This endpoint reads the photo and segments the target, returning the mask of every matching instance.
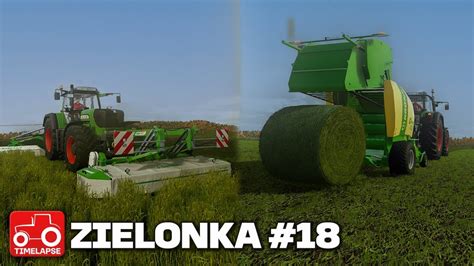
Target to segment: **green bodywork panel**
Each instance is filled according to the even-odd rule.
[[[97,136],[101,136],[105,134],[107,130],[107,129],[100,127],[99,127],[95,121],[94,117],[94,113],[95,109],[87,109],[82,111],[81,110],[81,114],[80,118],[82,122],[94,132]]]
[[[345,78],[348,67],[347,60],[349,59],[353,45],[349,43],[338,43],[338,44],[306,46],[299,52],[297,58],[293,64],[293,68],[290,76],[289,85],[290,92],[343,91],[345,90]]]
[[[112,178],[103,171],[100,170],[95,168],[88,167],[80,170],[77,173],[84,177],[89,179],[100,180],[111,180]]]
[[[56,113],[56,117],[57,123],[59,129],[64,129],[67,125],[67,121],[64,113],[62,112],[58,112],[60,113]]]
[[[385,79],[391,79],[392,64],[393,62],[392,55],[392,51],[390,47],[382,41],[374,39],[370,40],[366,40],[366,48],[367,64],[369,75],[367,82],[367,86],[370,88],[376,88],[383,87],[383,83]]]
[[[80,114],[80,120],[84,126],[88,127],[89,128],[94,132],[96,136],[102,136],[108,131],[114,130],[115,129],[119,130],[119,129],[119,128],[105,128],[98,126],[94,118],[94,111],[97,109],[85,109],[87,110],[82,110]],[[63,115],[62,116],[64,127],[59,127],[61,128],[65,128],[67,124],[66,121],[65,117],[63,113],[59,113]],[[125,130],[122,128],[120,128],[121,130]]]
[[[350,42],[308,45],[304,46],[299,52],[293,66],[289,81],[289,88],[290,92],[301,92],[305,93],[353,91],[368,88],[378,88],[383,87],[383,82],[387,77],[390,78],[392,59],[391,48],[382,41],[374,39],[356,41],[357,45]]]

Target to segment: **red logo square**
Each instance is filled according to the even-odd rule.
[[[15,257],[61,257],[65,252],[65,217],[63,212],[59,211],[13,211],[10,215],[10,254]]]

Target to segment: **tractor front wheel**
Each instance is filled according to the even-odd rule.
[[[389,163],[390,173],[394,175],[414,174],[415,170],[416,158],[416,154],[414,144],[408,141],[401,141],[393,143],[389,156]]]
[[[59,154],[57,142],[57,135],[56,137],[57,132],[56,129],[53,124],[51,117],[49,117],[45,120],[44,127],[44,133],[43,138],[44,143],[43,143],[45,150],[45,154],[48,160],[55,160],[59,158]]]
[[[71,125],[66,131],[64,141],[65,152],[64,159],[67,167],[70,171],[75,172],[80,169],[86,167],[88,164],[89,153],[95,149],[95,137],[93,133],[89,128],[78,125]]]

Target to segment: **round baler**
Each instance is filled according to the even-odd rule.
[[[390,47],[380,40],[373,38],[387,36],[383,33],[365,36],[351,37],[344,35],[340,38],[300,42],[282,42],[298,51],[289,80],[289,91],[302,93],[326,101],[326,105],[295,106],[283,108],[272,115],[266,123],[261,132],[259,148],[263,165],[274,176],[291,180],[327,183],[333,185],[341,185],[349,183],[359,172],[363,163],[375,166],[388,166],[392,174],[413,174],[416,162],[426,166],[426,155],[412,137],[414,126],[414,113],[412,104],[406,92],[392,80],[391,73],[392,56]]]

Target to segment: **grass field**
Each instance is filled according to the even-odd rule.
[[[71,221],[141,221],[147,223],[148,239],[154,239],[154,226],[162,221],[189,222],[215,221],[220,222],[235,220],[238,207],[238,178],[219,174],[210,174],[197,178],[181,179],[167,185],[155,195],[146,194],[131,183],[123,183],[118,195],[98,200],[89,198],[84,190],[76,187],[76,178],[74,174],[67,171],[62,161],[49,161],[43,157],[35,157],[31,154],[10,153],[12,154],[0,154],[0,265],[6,265],[31,262],[41,265],[61,264],[74,265],[94,265],[99,263],[105,265],[131,265],[208,264],[237,263],[238,252],[222,250],[218,252],[212,251],[182,250],[165,251],[161,250],[141,251],[120,251],[94,250],[88,251],[68,250],[63,258],[55,259],[19,259],[10,257],[8,249],[8,218],[11,211],[16,210],[62,210],[66,215],[66,225]],[[219,150],[201,151],[198,153],[231,161],[234,157],[235,141],[230,150],[223,152]],[[72,237],[70,230],[66,230],[69,244]]]
[[[119,263],[134,264],[191,264],[309,263],[317,262],[325,264],[358,263],[437,263],[468,264],[473,262],[474,224],[473,216],[474,204],[474,149],[464,149],[453,151],[449,157],[431,163],[428,168],[417,168],[415,176],[388,177],[386,169],[366,171],[348,186],[321,188],[280,181],[269,176],[259,161],[258,142],[242,140],[238,142],[238,156],[228,153],[222,156],[233,163],[233,177],[211,174],[201,178],[185,179],[170,183],[153,196],[145,194],[131,184],[123,184],[121,192],[117,196],[98,200],[88,198],[84,191],[75,187],[75,176],[65,170],[62,161],[52,162],[26,154],[0,154],[0,205],[1,215],[0,246],[0,264],[24,263],[31,261],[37,264],[101,264],[110,265]],[[161,221],[256,221],[264,246],[263,250],[229,250],[207,251],[198,250],[148,251],[68,251],[63,258],[51,260],[32,259],[28,260],[10,258],[8,251],[8,216],[11,210],[52,209],[65,211],[68,221],[143,221],[147,223],[149,238],[155,225]],[[331,251],[325,251],[321,249],[298,251],[291,247],[280,251],[270,250],[266,241],[269,231],[278,221],[311,222],[335,221],[341,226],[341,247]],[[206,154],[212,156],[218,155],[212,152]],[[67,244],[72,236],[69,232]]]
[[[276,180],[267,174],[259,160],[257,141],[240,141],[239,161],[235,165],[240,177],[240,185],[241,219],[257,222],[260,232],[268,233],[278,221],[310,221],[314,223],[333,221],[341,226],[341,246],[333,251],[316,250],[298,251],[292,249],[277,251],[266,248],[260,251],[252,251],[247,249],[242,257],[245,261],[277,263],[283,262],[296,263],[307,263],[318,262],[326,264],[356,263],[437,263],[467,264],[474,262],[474,149],[457,150],[439,161],[430,162],[429,168],[417,168],[415,176],[389,177],[387,169],[379,169],[358,175],[355,181],[345,187],[331,187],[319,188]]]

